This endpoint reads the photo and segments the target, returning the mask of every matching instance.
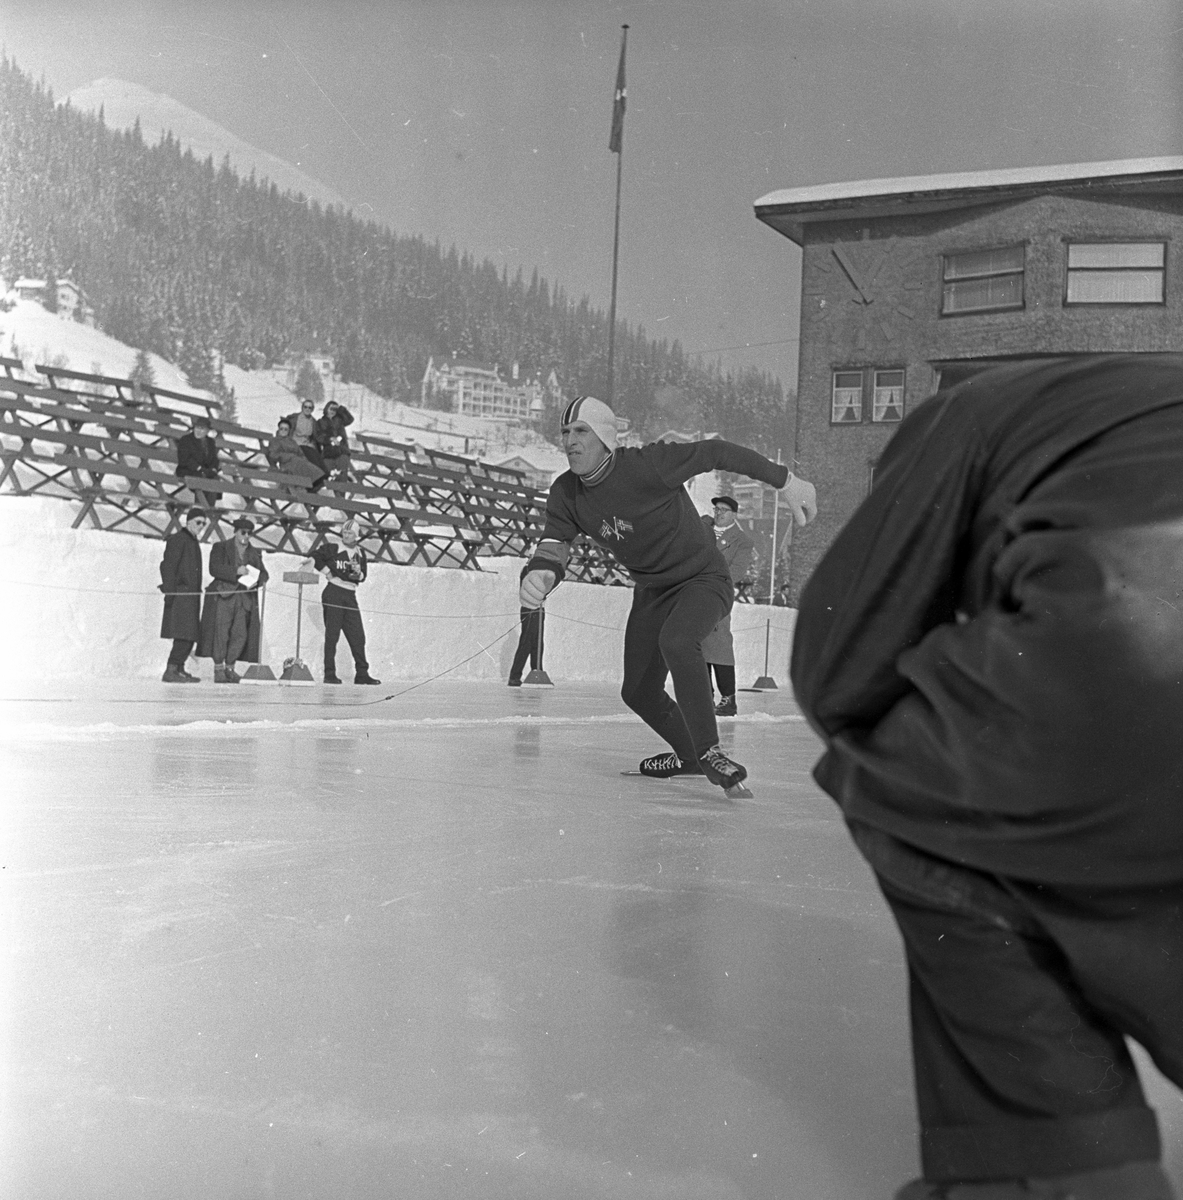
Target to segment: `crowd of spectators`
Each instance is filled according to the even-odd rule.
[[[352,466],[347,428],[355,421],[348,409],[332,400],[326,402],[319,417],[315,416],[315,404],[306,398],[299,411],[280,418],[274,435],[264,448],[267,460],[276,471],[304,479],[309,490],[315,491],[329,483],[351,479]],[[192,430],[178,439],[176,476],[215,480],[238,475],[234,464],[222,464],[215,432],[208,417],[199,416],[194,419]],[[221,492],[201,490],[196,497],[212,508],[221,498]]]

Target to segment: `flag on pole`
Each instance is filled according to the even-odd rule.
[[[615,89],[609,145],[610,152],[620,154],[622,149],[623,130],[626,105],[626,93],[625,60],[628,25],[624,25],[619,63]]]

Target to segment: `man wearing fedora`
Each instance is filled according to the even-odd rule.
[[[258,596],[268,577],[260,550],[249,545],[254,523],[243,515],[233,523],[233,537],[216,543],[210,551],[209,569],[212,579],[206,589],[198,657],[213,657],[215,670],[214,683],[239,683],[241,678],[233,668],[237,661],[258,662],[260,646],[260,612]]]
[[[715,541],[725,561],[734,588],[747,578],[752,566],[755,548],[753,540],[737,521],[738,503],[731,495],[722,495],[712,498]],[[716,716],[737,716],[735,662],[729,610],[703,642],[703,658],[713,670],[721,699],[715,709]]]

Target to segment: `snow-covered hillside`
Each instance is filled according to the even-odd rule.
[[[96,329],[55,313],[47,312],[38,302],[18,299],[11,311],[0,311],[0,356],[21,359],[30,373],[36,365],[53,365],[76,371],[126,378],[132,371],[138,351]],[[180,369],[158,355],[150,354],[156,385],[167,389],[207,395],[189,387]]]

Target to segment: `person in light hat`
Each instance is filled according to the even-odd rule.
[[[727,790],[743,784],[747,771],[720,750],[710,679],[702,651],[703,640],[730,610],[734,595],[731,577],[712,533],[705,528],[683,485],[693,476],[719,469],[744,475],[784,490],[798,524],[805,525],[818,511],[814,486],[752,450],[716,438],[686,443],[657,442],[638,448],[618,447],[616,417],[610,407],[592,396],[579,396],[566,407],[561,417],[562,443],[570,468],[551,484],[543,534],[522,578],[519,598],[523,607],[537,608],[563,578],[571,542],[582,533],[609,551],[626,567],[636,584],[625,634],[623,699],[673,750],[642,761],[639,773],[659,778],[698,773]],[[672,677],[675,700],[664,690],[667,677]]]
[[[365,650],[366,640],[364,626],[356,595],[357,588],[368,576],[367,556],[360,543],[360,527],[355,520],[349,519],[340,528],[342,544],[326,541],[316,548],[307,562],[322,575],[326,583],[321,599],[325,626],[324,649],[324,682],[329,685],[342,683],[336,672],[336,653],[340,634],[344,633],[355,664],[355,684],[376,685],[381,681],[370,676]]]

